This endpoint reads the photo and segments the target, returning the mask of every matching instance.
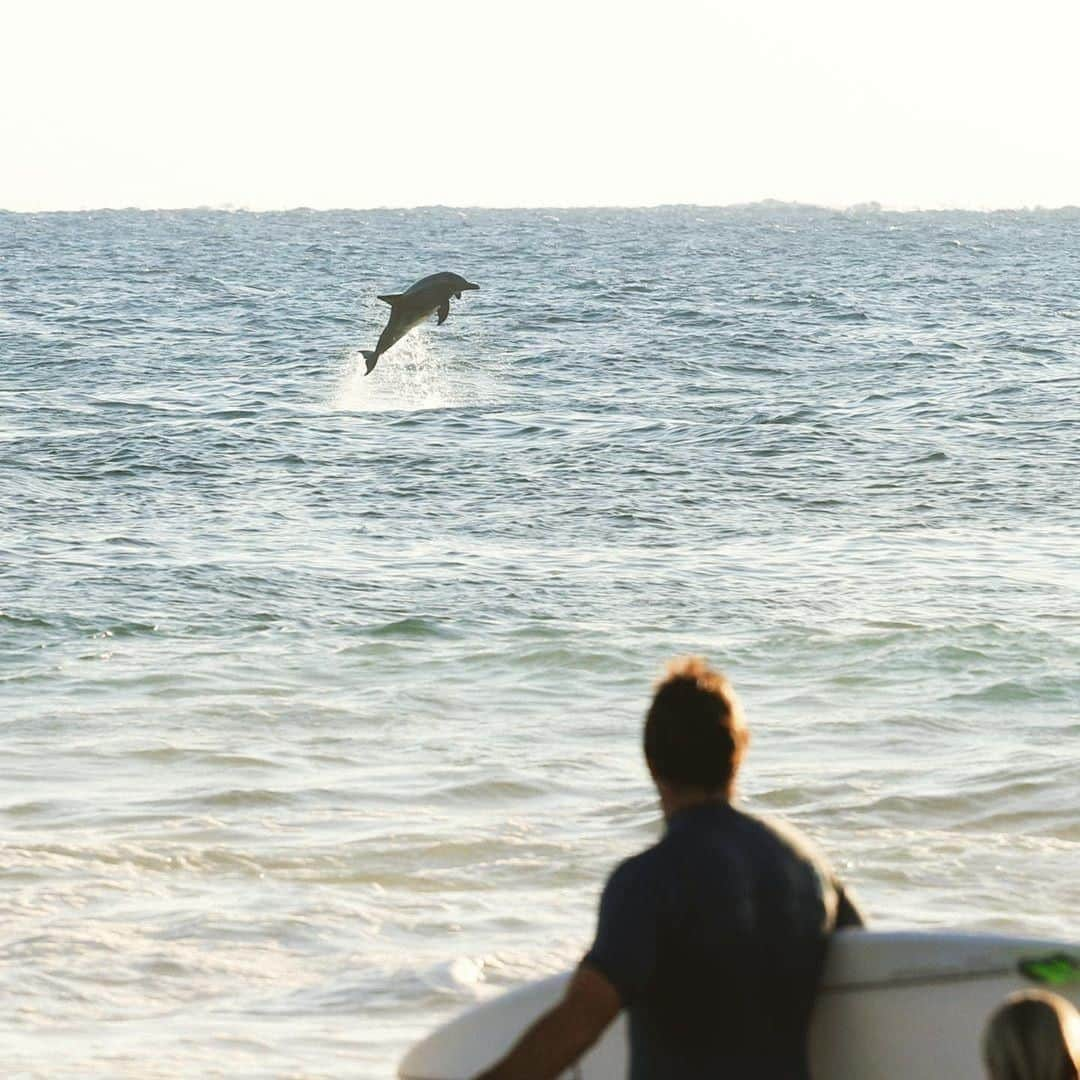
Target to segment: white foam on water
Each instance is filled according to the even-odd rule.
[[[400,341],[387,353],[383,355],[370,375],[365,375],[365,362],[360,348],[351,349],[346,355],[339,380],[330,402],[332,408],[345,411],[380,412],[430,410],[491,402],[497,397],[498,382],[487,362],[479,363],[476,357],[466,359],[461,348],[455,349],[456,355],[432,340],[426,328],[421,328]]]

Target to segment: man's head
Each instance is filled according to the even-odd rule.
[[[646,718],[644,734],[644,749],[648,766],[666,804],[672,794],[678,802],[731,796],[736,775],[749,738],[738,701],[726,677],[710,668],[702,657],[685,657],[672,662],[657,687]]]
[[[1080,1013],[1067,999],[1039,988],[1012,993],[990,1018],[983,1036],[983,1058],[992,1080],[1023,1080],[1048,1077],[1072,1080],[1080,1074]]]

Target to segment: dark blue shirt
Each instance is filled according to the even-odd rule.
[[[828,936],[837,926],[861,925],[861,919],[820,854],[792,830],[746,815],[725,802],[712,802],[674,814],[660,843],[616,867],[603,892],[596,939],[584,961],[611,981],[629,1013],[631,1080],[805,1080],[808,1076],[806,1036],[813,999],[820,978]]]

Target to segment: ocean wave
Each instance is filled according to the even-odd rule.
[[[93,1056],[76,1034],[64,1046],[86,1075],[145,1074],[146,1044],[172,1055],[176,1073],[294,1071],[391,1059],[436,1017],[508,983],[569,965],[587,944],[605,875],[663,827],[639,745],[648,692],[667,656],[700,651],[731,673],[754,735],[741,782],[748,807],[790,819],[820,842],[880,925],[961,925],[1060,935],[1076,907],[1077,612],[1071,559],[1080,511],[1068,400],[1076,378],[1071,281],[1080,212],[924,213],[770,205],[642,210],[118,213],[4,217],[0,391],[0,711],[5,731],[1,913],[12,945],[0,986],[22,1002],[29,1072],[58,1054],[35,1030],[105,1031],[114,1057]],[[438,267],[473,273],[483,287],[442,326],[419,327],[364,376],[358,350],[374,343],[386,314],[374,295]],[[378,1010],[377,1050],[324,1022]],[[213,1008],[230,1001],[227,1033]]]

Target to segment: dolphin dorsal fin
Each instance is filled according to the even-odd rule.
[[[401,300],[404,294],[384,294],[376,296],[378,299],[392,306],[397,302]]]

